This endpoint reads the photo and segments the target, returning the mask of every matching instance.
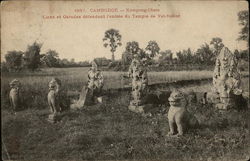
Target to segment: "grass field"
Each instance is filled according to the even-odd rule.
[[[2,138],[3,142],[2,155],[3,159],[8,159],[8,154],[11,159],[34,160],[131,160],[129,159],[140,160],[150,159],[157,160],[246,160],[249,158],[250,145],[249,142],[249,110],[243,111],[229,111],[225,113],[221,113],[210,105],[203,106],[198,103],[189,105],[188,110],[195,114],[201,125],[196,129],[190,129],[187,134],[180,138],[167,137],[166,135],[169,129],[166,114],[165,112],[156,111],[151,117],[146,117],[130,112],[127,107],[129,102],[129,91],[115,91],[106,96],[106,101],[102,104],[90,106],[83,110],[79,111],[66,111],[62,113],[62,121],[56,124],[52,124],[47,121],[49,110],[47,106],[46,97],[48,90],[48,83],[51,78],[55,76],[62,80],[64,90],[80,90],[82,85],[86,83],[86,68],[76,68],[72,69],[54,69],[46,70],[34,73],[2,75],[2,106],[1,110],[2,114]],[[169,72],[149,73],[149,83],[170,82],[186,79],[199,79],[211,77],[212,72],[196,71],[191,72]],[[23,85],[23,96],[26,102],[25,109],[21,111],[16,115],[9,114],[9,105],[7,99],[7,95],[9,90],[8,83],[13,78],[19,79]],[[121,73],[113,72],[104,72],[106,89],[110,87],[115,88],[122,86],[119,79]],[[193,86],[178,87],[185,91],[192,90],[196,92],[204,92],[211,88],[211,84],[200,84],[199,86],[191,85]],[[243,79],[243,86],[245,90],[249,90],[249,78]],[[166,112],[169,107],[164,105]]]
[[[25,105],[26,108],[36,108],[41,109],[47,107],[47,102],[48,84],[52,77],[58,77],[62,82],[62,87],[64,92],[71,91],[80,91],[83,85],[85,85],[87,81],[87,72],[89,68],[55,68],[53,69],[42,69],[42,71],[30,73],[3,73],[1,83],[2,91],[1,100],[3,100],[2,104],[2,108],[8,108],[8,102],[9,82],[13,79],[18,79],[22,84],[22,91],[25,101],[30,103]],[[188,72],[184,71],[177,71],[173,72],[148,72],[149,78],[149,84],[165,82],[172,82],[180,80],[200,79],[205,78],[211,78],[212,72],[210,71],[192,71]],[[107,71],[109,72],[103,72],[104,78],[104,89],[121,88],[128,84],[128,80],[121,81],[121,75],[126,73],[124,72],[113,72]]]

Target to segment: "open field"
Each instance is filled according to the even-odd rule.
[[[104,103],[90,106],[83,110],[79,111],[66,111],[62,113],[62,121],[56,124],[50,124],[47,120],[49,110],[47,106],[46,97],[48,90],[47,84],[54,75],[63,81],[64,90],[80,90],[81,86],[86,82],[86,73],[87,69],[76,68],[74,69],[57,69],[39,72],[24,75],[6,75],[2,77],[2,136],[5,147],[2,148],[3,159],[8,159],[8,154],[11,159],[36,160],[126,160],[132,159],[137,160],[151,159],[158,160],[246,160],[249,158],[250,145],[249,144],[249,110],[243,111],[229,111],[225,113],[221,113],[215,109],[210,105],[203,106],[198,103],[188,105],[188,110],[196,115],[201,125],[196,129],[192,129],[183,137],[179,138],[167,137],[166,135],[169,129],[166,114],[156,107],[154,112],[151,117],[146,117],[130,112],[127,108],[129,101],[129,91],[115,91],[108,94]],[[15,115],[11,115],[8,109],[9,105],[6,99],[9,88],[7,82],[15,77],[22,82],[25,100],[27,103],[24,110]],[[212,72],[171,72],[149,73],[149,84],[167,81],[172,82],[176,80],[189,79],[199,79],[211,77]],[[120,86],[120,73],[112,72],[104,72],[106,83],[106,89],[110,87],[117,88]],[[191,90],[197,92],[209,91],[211,87],[209,83],[182,87],[183,86],[175,87],[187,91]],[[249,91],[249,78],[243,78],[243,84],[244,90]],[[158,90],[169,90],[168,86]],[[166,112],[169,106],[163,106]]]
[[[87,72],[89,68],[81,67],[83,68],[54,68],[42,69],[42,71],[31,73],[15,73],[4,75],[3,76],[3,83],[10,80],[14,78],[20,79],[21,83],[22,81],[24,85],[30,85],[45,84],[49,82],[52,77],[57,77],[62,80],[63,85],[68,86],[66,85],[73,84],[74,84],[75,88],[73,88],[79,90],[79,85],[81,86],[87,82]],[[206,78],[211,78],[212,76],[212,71],[169,71],[167,72],[150,72],[148,73],[149,79],[149,84],[165,82],[171,82],[181,80],[199,79]],[[122,74],[126,74],[126,72],[104,71],[103,74],[104,75],[105,87],[103,87],[107,89],[112,88],[120,88],[121,86],[121,76]]]
[[[3,73],[1,83],[2,91],[1,100],[3,100],[2,104],[2,108],[7,108],[8,104],[8,95],[9,87],[8,83],[13,79],[18,79],[22,84],[22,88],[23,94],[25,101],[31,103],[28,105],[24,105],[28,108],[36,108],[41,109],[47,107],[47,102],[48,84],[52,77],[58,77],[62,82],[62,87],[64,92],[71,91],[80,91],[83,85],[87,84],[87,72],[89,68],[56,68],[52,69],[42,69],[42,71],[31,73]],[[188,71],[190,72],[182,71],[177,71],[173,72],[148,72],[149,78],[149,84],[165,82],[172,82],[180,80],[200,79],[207,78],[211,78],[213,72],[209,71]],[[121,88],[128,84],[129,80],[121,81],[121,75],[126,73],[124,72],[113,72],[107,71],[109,72],[103,72],[104,78],[104,89]]]
[[[9,82],[13,79],[18,79],[22,84],[22,91],[24,98],[24,102],[29,102],[29,104],[24,104],[25,108],[30,108],[43,109],[47,107],[47,102],[48,84],[52,77],[58,77],[62,82],[62,87],[64,92],[66,93],[69,91],[80,91],[83,85],[87,84],[87,72],[89,68],[50,68],[48,69],[43,69],[37,72],[15,73],[3,73],[1,83],[1,92],[2,108],[8,108],[9,104],[8,102]],[[170,71],[166,72],[148,72],[149,84],[172,82],[182,80],[197,80],[204,79],[212,77],[212,71]],[[127,73],[123,72],[119,72],[103,71],[104,79],[104,89],[122,88],[129,84],[130,79],[125,80],[121,81],[121,75]],[[64,99],[67,100],[67,98]]]

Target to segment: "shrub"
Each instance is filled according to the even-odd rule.
[[[8,70],[9,71],[20,71],[22,67],[22,58],[23,52],[21,51],[8,51],[6,55],[5,56],[6,62],[5,66]]]

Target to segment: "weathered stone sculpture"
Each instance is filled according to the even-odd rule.
[[[177,136],[182,135],[183,135],[187,127],[194,127],[198,125],[199,123],[195,116],[188,112],[186,108],[188,101],[186,100],[186,96],[181,92],[177,90],[172,92],[168,100],[169,100],[170,107],[168,113],[168,117],[170,132],[169,131],[168,135],[173,135],[177,133]],[[175,128],[176,126],[177,128],[177,129]]]
[[[92,95],[92,101],[95,101],[95,98],[97,98],[97,101],[101,103],[102,101],[102,96],[101,98],[102,91],[103,85],[104,87],[104,81],[103,83],[104,79],[103,76],[100,70],[98,70],[98,66],[97,65],[93,60],[92,65],[92,66],[88,73],[88,86],[87,86],[89,90],[91,95]]]
[[[216,60],[216,64],[213,77],[213,93],[218,95],[220,100],[220,103],[216,105],[219,109],[227,109],[234,105],[233,99],[234,95],[241,95],[243,91],[242,90],[240,86],[241,84],[241,78],[240,73],[237,67],[238,63],[238,61],[235,56],[227,47],[223,47],[218,56]]]
[[[83,85],[83,87],[80,93],[79,99],[77,101],[73,100],[76,101],[72,104],[70,106],[71,109],[79,109],[83,108],[86,102],[85,101],[87,96],[88,90],[85,85],[84,87]]]
[[[20,93],[21,83],[16,79],[12,80],[9,84],[11,89],[9,95],[10,102],[13,113],[15,114],[16,112],[20,107],[21,101],[21,97]]]
[[[49,118],[48,120],[53,123],[56,123],[54,122],[58,121],[58,111],[59,113],[61,109],[60,104],[60,100],[61,102],[60,97],[61,81],[57,78],[53,78],[49,83],[49,89],[48,98],[48,102],[51,112],[50,116],[49,114]]]
[[[145,97],[147,90],[148,81],[147,72],[145,68],[144,68],[139,60],[135,59],[133,59],[131,64],[129,68],[128,76],[132,78],[132,99],[130,102],[129,109],[132,111],[140,113],[144,112],[143,107],[144,102],[143,97]]]
[[[97,101],[100,103],[102,103],[102,89],[104,85],[104,79],[102,74],[100,70],[99,71],[97,65],[93,60],[92,65],[92,66],[88,72],[88,79],[87,86],[84,86],[80,94],[79,100],[75,103],[71,105],[71,108],[74,109],[80,109],[89,104],[93,104],[93,102]]]

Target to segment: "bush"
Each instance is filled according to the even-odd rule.
[[[6,62],[5,67],[9,70],[7,71],[12,71],[17,72],[15,71],[20,71],[22,67],[22,58],[23,52],[21,51],[8,51],[6,55],[5,56]]]
[[[108,66],[109,69],[114,68],[120,65],[121,65],[121,61],[113,61],[115,62],[110,62]]]
[[[33,71],[39,67],[40,63],[40,52],[42,44],[41,44],[34,42],[33,44],[28,46],[27,50],[24,54],[24,58],[23,56],[24,62],[24,66],[28,69],[32,70]]]
[[[7,66],[6,62],[2,62],[1,65],[1,72],[8,72],[9,71]]]

